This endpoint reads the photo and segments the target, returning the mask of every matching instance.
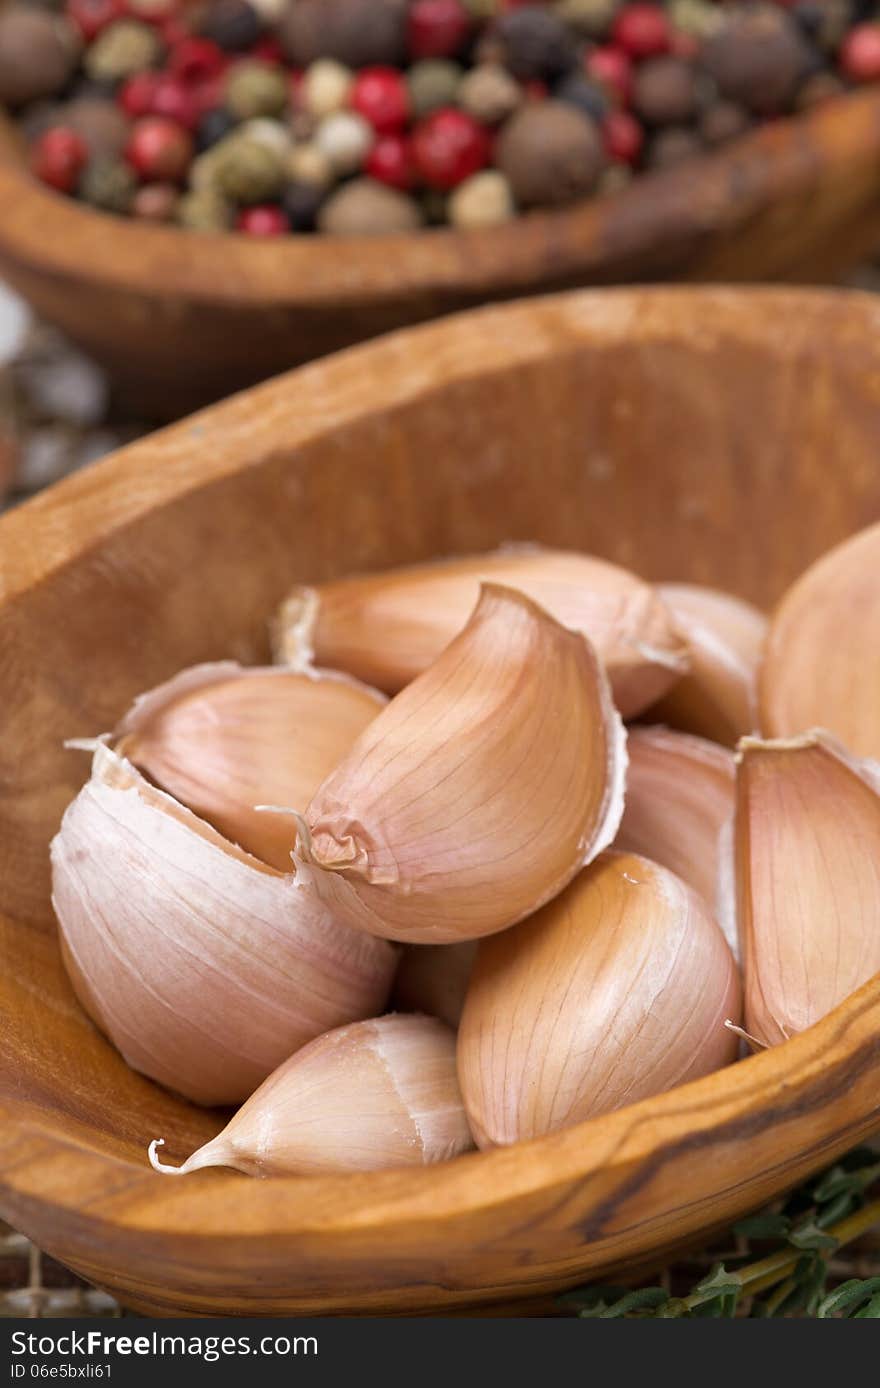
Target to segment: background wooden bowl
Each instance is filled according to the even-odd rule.
[[[384,332],[491,300],[576,286],[674,278],[696,280],[828,280],[861,260],[880,245],[880,92],[871,90],[835,100],[794,119],[767,125],[711,157],[642,179],[618,194],[561,212],[532,215],[495,230],[467,232],[440,230],[405,236],[347,240],[298,236],[265,243],[230,235],[198,235],[106,217],[41,187],[24,170],[12,128],[0,121],[0,274],[110,369],[135,417],[168,419],[280,371]]]
[[[880,303],[865,295],[708,289],[592,292],[491,309],[399,334],[272,382],[137,444],[6,516],[0,535],[0,1213],[63,1261],[144,1312],[243,1313],[446,1310],[533,1295],[664,1256],[801,1179],[880,1125],[880,980],[870,984],[801,1038],[701,1081],[546,1139],[420,1171],[263,1183],[216,1169],[174,1182],[149,1171],[145,1145],[159,1135],[179,1159],[215,1130],[219,1123],[130,1071],[77,1007],[60,964],[49,898],[47,843],[88,768],[61,740],[111,728],[134,695],[190,663],[231,655],[250,662],[266,656],[266,617],[293,582],[526,539],[585,548],[659,577],[717,583],[768,603],[819,553],[880,516]]]

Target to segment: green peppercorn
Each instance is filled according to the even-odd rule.
[[[121,160],[110,157],[98,157],[89,162],[79,182],[78,192],[82,200],[99,209],[119,214],[125,214],[130,210],[139,182],[130,166]]]
[[[150,26],[139,21],[123,19],[110,24],[87,50],[84,59],[84,67],[88,77],[97,82],[117,82],[153,66],[158,62],[162,52],[161,42],[155,30]]]
[[[407,82],[412,112],[415,117],[421,117],[441,108],[455,103],[463,75],[462,68],[450,61],[437,59],[418,62],[407,72]]]
[[[282,115],[288,103],[288,85],[284,72],[277,68],[259,61],[248,61],[235,66],[230,75],[225,90],[225,104],[231,113],[241,119],[249,119],[266,116],[271,117]]]
[[[230,137],[219,147],[217,163],[213,170],[215,184],[219,191],[233,202],[247,204],[273,200],[279,196],[285,180],[285,160],[279,153],[265,144],[246,137]]]
[[[176,219],[179,225],[190,230],[206,232],[228,230],[232,222],[232,207],[218,192],[208,188],[201,188],[184,195],[178,203],[176,210]]]

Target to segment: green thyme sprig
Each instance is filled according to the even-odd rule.
[[[732,1229],[745,1251],[717,1264],[686,1296],[674,1296],[661,1286],[632,1289],[613,1286],[588,1285],[563,1295],[561,1304],[582,1318],[733,1318],[741,1314],[759,1318],[799,1315],[818,1318],[880,1318],[880,1277],[850,1280],[828,1291],[829,1261],[834,1252],[880,1224],[880,1199],[868,1200],[868,1193],[880,1179],[880,1162],[869,1149],[859,1149],[789,1196],[782,1207],[763,1211],[740,1221]],[[755,1259],[752,1243],[779,1245]]]

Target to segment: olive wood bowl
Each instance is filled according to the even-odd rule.
[[[77,1271],[145,1314],[416,1313],[509,1304],[663,1259],[794,1184],[880,1125],[880,979],[869,984],[802,1036],[705,1079],[542,1139],[428,1168],[339,1177],[259,1181],[217,1169],[173,1180],[150,1171],[146,1144],[161,1135],[179,1160],[220,1127],[218,1115],[196,1109],[131,1071],[80,1011],[63,972],[49,899],[48,842],[87,771],[86,759],[61,741],[110,729],[136,695],[194,661],[265,659],[267,618],[292,584],[528,539],[590,550],[657,578],[710,582],[767,605],[821,552],[880,517],[880,301],[837,291],[674,289],[593,291],[483,310],[387,337],[265,384],[127,448],[5,516],[0,526],[0,1215]]]
[[[867,256],[880,244],[880,93],[875,88],[833,100],[800,116],[761,127],[722,151],[668,171],[646,176],[616,194],[580,204],[569,210],[529,215],[498,229],[465,232],[442,229],[388,238],[289,237],[265,242],[228,234],[201,235],[126,221],[98,213],[38,185],[24,166],[12,126],[0,119],[0,275],[113,372],[122,402],[140,418],[169,419],[283,370],[387,331],[492,300],[577,286],[666,279],[829,281]]]

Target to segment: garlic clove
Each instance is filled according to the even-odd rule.
[[[255,809],[262,804],[305,808],[320,783],[344,757],[363,730],[387,702],[385,696],[338,672],[249,668],[228,662],[197,666],[138,699],[116,732],[118,751],[157,784],[251,854],[282,871],[291,871],[292,826],[289,817]]]
[[[728,749],[706,740],[659,727],[632,727],[628,737],[628,765],[625,809],[614,847],[649,858],[672,871],[700,893],[723,927],[732,914],[719,901],[719,894],[727,891],[733,876],[725,861],[732,852],[732,836],[724,831],[733,819],[735,792],[735,757]],[[727,938],[733,948],[735,944],[735,928]]]
[[[880,550],[880,524],[865,530],[826,554],[789,589],[772,618],[759,682],[762,733],[771,738],[793,737],[814,726],[826,728],[857,756],[880,759]]]
[[[758,728],[757,676],[768,625],[766,616],[752,605],[723,592],[692,584],[658,584],[658,591],[689,647],[691,670],[666,693],[651,712],[657,721],[732,746],[743,736]]]
[[[283,1059],[329,1028],[382,1011],[388,995],[398,953],[392,946],[342,925],[304,886],[249,857],[165,793],[150,785],[131,764],[100,743],[95,750],[92,776],[69,807],[52,845],[53,898],[70,975],[82,1005],[135,1069],[201,1104],[227,1104],[242,1101]]]
[[[738,917],[744,955],[745,1029],[766,1045],[775,1045],[818,1021],[880,970],[880,802],[878,768],[855,763],[827,734],[817,731],[789,741],[742,740],[737,774],[736,848]]]
[[[295,855],[297,869],[336,915],[363,930],[409,943],[451,943],[500,931],[543,905],[614,838],[622,810],[626,756],[624,731],[594,651],[582,636],[564,629],[523,594],[486,584],[470,622],[426,672],[400,693],[366,730],[348,757],[318,790],[305,815]]]
[[[455,1028],[459,1023],[469,980],[478,946],[476,941],[466,941],[459,944],[443,945],[411,945],[403,948],[392,992],[393,1003],[402,1011],[424,1013],[439,1018]]]
[[[429,667],[468,621],[484,581],[522,591],[566,627],[584,633],[592,643],[607,672],[617,706],[625,717],[632,716],[658,699],[687,668],[687,651],[667,608],[651,586],[619,566],[587,555],[523,545],[469,558],[444,561],[342,580],[314,589],[297,589],[286,602],[276,626],[276,650],[280,659],[297,663],[312,652],[319,663],[344,669],[391,694],[397,692]]]
[[[150,1144],[150,1159],[154,1169],[165,1174],[183,1175],[210,1166],[229,1166],[251,1176],[283,1176],[365,1171],[423,1165],[448,1160],[473,1146],[457,1080],[454,1032],[435,1018],[394,1014],[338,1028],[316,1039],[275,1070],[216,1137],[177,1168],[161,1162],[155,1150],[162,1142]]]
[[[478,1146],[485,1148],[540,1136],[608,1112],[714,1071],[736,1058],[738,1042],[724,1021],[740,1022],[740,983],[731,952],[702,899],[675,875],[641,857],[609,851],[577,877],[563,894],[511,931],[482,942],[465,1003],[458,1039],[459,1076],[467,1114]]]

